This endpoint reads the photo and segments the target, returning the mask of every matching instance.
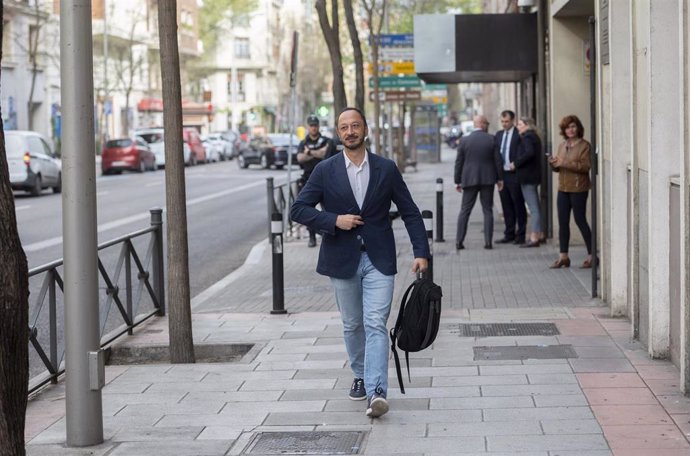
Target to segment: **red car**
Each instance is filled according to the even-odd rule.
[[[190,148],[191,152],[188,165],[194,165],[198,163],[206,163],[207,159],[206,151],[198,131],[194,128],[185,127],[183,130],[183,138]]]
[[[123,138],[107,141],[102,152],[102,157],[101,168],[104,175],[112,173],[120,173],[124,170],[143,172],[147,170],[156,170],[157,167],[155,155],[144,141],[140,139],[133,140],[129,138]]]

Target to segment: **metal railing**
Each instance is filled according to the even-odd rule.
[[[295,223],[294,225],[289,215],[290,208],[296,197],[299,192],[298,179],[293,180],[289,186],[287,182],[276,186],[272,177],[266,178],[267,184],[268,237],[269,241],[272,237],[271,224],[272,214],[276,212],[284,216],[287,210],[287,217],[283,217],[283,231],[286,235],[286,239],[291,238],[300,238],[300,231]]]
[[[162,209],[152,209],[150,221],[151,226],[106,242],[98,246],[98,266],[100,277],[104,284],[105,301],[101,308],[100,321],[101,347],[107,346],[125,333],[131,335],[134,328],[154,315],[165,316],[165,304]],[[63,329],[59,324],[58,304],[61,297],[58,293],[58,288],[64,296],[64,285],[59,269],[64,264],[62,259],[29,270],[29,278],[45,274],[29,325],[29,342],[47,370],[31,378],[29,388],[30,394],[49,382],[57,383],[58,378],[64,371],[64,347],[60,347],[60,336]],[[103,262],[101,251],[117,245],[121,246],[114,270],[110,274]],[[110,311],[114,304],[123,323],[108,333],[104,335]],[[40,323],[46,303],[46,295],[48,316],[47,325],[48,337],[41,343],[41,327]],[[134,240],[149,235],[143,258],[137,251]],[[138,313],[141,301],[146,295],[150,298],[153,309],[143,313]],[[124,267],[124,290],[119,289]]]

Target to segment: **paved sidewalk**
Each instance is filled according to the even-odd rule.
[[[608,309],[588,296],[588,271],[547,269],[558,251],[550,245],[531,250],[499,245],[489,252],[483,249],[480,211],[474,212],[464,252],[454,252],[454,231],[461,197],[452,190],[452,154],[447,151],[442,164],[419,164],[419,172],[404,175],[421,209],[435,209],[435,178],[445,178],[445,243],[435,243],[435,279],[445,290],[441,331],[432,348],[412,355],[411,383],[406,383],[407,394],[400,395],[393,368],[390,372],[390,413],[374,421],[364,415],[365,403],[348,401],[346,394],[352,380],[329,280],[314,273],[317,250],[307,248],[305,239],[285,242],[285,300],[289,315],[271,316],[268,312],[272,306],[270,249],[256,248],[250,262],[195,300],[194,336],[197,343],[254,343],[254,347],[240,362],[186,365],[107,366],[107,384],[103,391],[105,443],[95,448],[65,449],[64,384],[51,387],[29,403],[26,435],[29,455],[198,455],[281,454],[260,450],[255,438],[271,436],[270,432],[363,432],[356,454],[421,456],[460,455],[533,455],[546,456],[690,455],[690,401],[679,392],[679,371],[668,362],[650,360],[638,344],[630,341],[628,321],[608,318]],[[540,336],[463,337],[461,323],[534,322],[555,323],[559,335]],[[538,351],[549,345],[568,345],[577,358],[475,360],[475,347],[530,347]],[[410,249],[401,221],[393,222],[400,253],[395,302],[412,278]],[[124,342],[133,345],[166,344],[168,320],[159,318]],[[573,251],[574,264],[585,256],[582,247]],[[497,218],[495,238],[499,238],[503,222]]]

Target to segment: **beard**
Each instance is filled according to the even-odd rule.
[[[364,143],[364,136],[363,136],[357,141],[356,139],[354,143],[347,144],[348,139],[342,142],[344,147],[349,150],[356,150],[360,148]]]

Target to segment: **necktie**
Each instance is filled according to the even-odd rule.
[[[508,152],[506,145],[507,145],[508,131],[504,131],[503,137],[502,139],[501,152],[504,159],[504,163],[509,163]]]

